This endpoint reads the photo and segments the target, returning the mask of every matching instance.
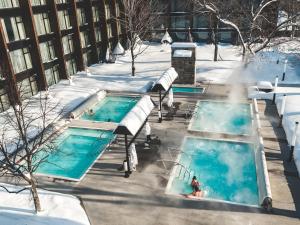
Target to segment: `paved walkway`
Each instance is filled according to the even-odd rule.
[[[285,161],[287,150],[284,133],[281,128],[277,128],[278,120],[274,106],[267,103],[267,108],[264,101],[259,101],[259,111],[262,122],[262,131],[264,138],[267,161],[274,202],[274,209],[271,214],[256,208],[206,201],[207,200],[196,201],[165,194],[165,189],[169,176],[160,160],[168,158],[168,147],[179,148],[185,135],[189,135],[187,131],[188,121],[182,112],[187,104],[195,104],[196,98],[174,97],[179,108],[177,116],[161,123],[157,123],[157,112],[153,112],[150,118],[153,133],[161,138],[161,145],[155,145],[150,148],[144,145],[145,138],[142,133],[136,142],[137,152],[139,159],[138,171],[134,172],[129,179],[123,178],[124,173],[117,170],[125,158],[125,152],[122,137],[118,137],[118,142],[113,144],[109,151],[105,152],[81,182],[77,184],[59,181],[54,183],[44,179],[41,182],[46,188],[76,195],[81,198],[92,225],[164,225],[235,224],[282,224],[287,225],[300,224],[300,209],[299,204],[300,182],[293,164]],[[223,99],[231,89],[223,86],[210,86],[207,91],[206,95],[197,98],[215,98]],[[171,169],[171,164],[166,166]]]

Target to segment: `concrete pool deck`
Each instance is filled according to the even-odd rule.
[[[76,183],[60,181],[52,182],[51,179],[42,178],[38,179],[41,187],[51,190],[72,194],[80,197],[92,225],[170,225],[213,224],[282,224],[287,225],[300,223],[300,181],[294,164],[286,162],[288,148],[282,128],[278,128],[278,116],[274,105],[264,101],[258,101],[259,111],[261,119],[268,167],[273,197],[273,212],[269,213],[257,208],[201,200],[201,201],[190,200],[180,197],[165,194],[165,190],[169,176],[161,161],[163,159],[171,159],[167,148],[178,149],[184,137],[190,134],[187,130],[189,121],[184,118],[184,112],[189,104],[195,104],[197,99],[225,99],[231,89],[224,86],[213,85],[206,89],[205,95],[200,95],[196,98],[188,98],[175,96],[175,103],[180,107],[176,115],[161,123],[157,123],[157,111],[152,112],[149,120],[152,127],[153,134],[159,137],[161,141],[161,145],[153,145],[149,148],[143,144],[145,139],[143,132],[135,142],[139,161],[137,171],[132,174],[129,179],[123,178],[124,173],[117,170],[125,158],[125,151],[122,137],[118,137],[118,142],[114,143],[95,164],[80,183]],[[166,163],[167,169],[171,169],[172,163]],[[179,153],[171,150],[174,157]]]

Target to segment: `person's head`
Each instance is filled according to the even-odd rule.
[[[89,112],[92,113],[93,113],[93,109],[90,109]]]
[[[197,179],[196,176],[192,176],[194,177],[191,179],[196,180]]]

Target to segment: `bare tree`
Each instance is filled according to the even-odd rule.
[[[5,186],[0,186],[11,193],[18,193],[24,190],[28,189],[31,191],[34,204],[36,211],[41,211],[41,206],[37,190],[37,181],[34,174],[38,167],[47,160],[49,153],[55,149],[55,142],[49,141],[57,132],[53,125],[53,124],[61,115],[63,111],[57,102],[46,92],[41,92],[34,97],[21,102],[19,101],[8,110],[1,114],[0,121],[1,125],[0,132],[0,176],[14,182],[18,182],[27,183],[28,185],[24,188],[16,192],[8,190]],[[28,86],[22,83],[18,88],[21,99],[27,96],[28,98]]]
[[[269,46],[270,43],[280,30],[288,26],[291,26],[291,22],[300,17],[300,12],[295,13],[289,18],[277,24],[277,7],[281,0],[262,0],[258,5],[256,1],[250,1],[248,5],[240,1],[234,0],[223,1],[217,0],[191,0],[195,7],[195,13],[200,13],[204,10],[209,12],[221,23],[234,29],[238,34],[240,42],[243,47],[243,55],[245,55],[247,51],[254,55],[256,53]]]
[[[157,11],[158,13],[158,0],[122,0],[123,11],[123,15],[121,17],[120,21],[122,25],[126,27],[127,37],[128,37],[129,47],[131,55],[132,73],[131,71],[132,76],[135,76],[136,70],[135,66],[135,62],[136,58],[146,50],[147,46],[142,45],[142,40],[145,40],[148,35],[149,35],[150,31],[155,24],[158,18]]]

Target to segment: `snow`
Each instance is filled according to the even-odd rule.
[[[283,115],[283,119],[282,124],[286,134],[289,145],[291,145],[292,139],[293,134],[295,129],[295,124],[296,122],[300,122],[300,95],[293,95],[291,96],[286,96],[286,100],[285,107]],[[298,129],[296,141],[296,144],[294,152],[294,157],[295,163],[299,173],[300,173],[300,129]],[[278,113],[282,112],[281,111],[282,102],[283,96],[281,96],[277,98],[276,102]]]
[[[173,56],[174,57],[180,57],[180,58],[184,57],[188,57],[188,58],[192,57],[192,51],[188,50],[175,50]]]
[[[41,225],[39,224],[48,225],[88,225],[90,224],[87,216],[83,208],[81,207],[79,199],[74,196],[57,193],[39,189],[38,191],[41,203],[42,208],[42,212],[35,213],[33,202],[29,189],[17,194],[11,193],[7,193],[4,189],[0,188],[0,223],[3,225],[22,225],[26,224],[31,225]],[[4,186],[11,191],[23,189],[16,186],[1,183],[0,185]]]
[[[197,46],[197,44],[196,43],[186,42],[176,42],[172,44],[171,47],[174,48],[196,48]]]
[[[157,80],[152,89],[152,91],[164,90],[165,91],[169,90],[170,87],[178,76],[178,74],[172,66],[171,68],[170,68],[162,74],[162,76]]]
[[[150,114],[154,107],[154,105],[150,97],[151,96],[145,95],[132,109],[123,119],[118,126],[114,132],[116,134],[129,134],[133,136],[136,135],[136,134],[147,118]]]

